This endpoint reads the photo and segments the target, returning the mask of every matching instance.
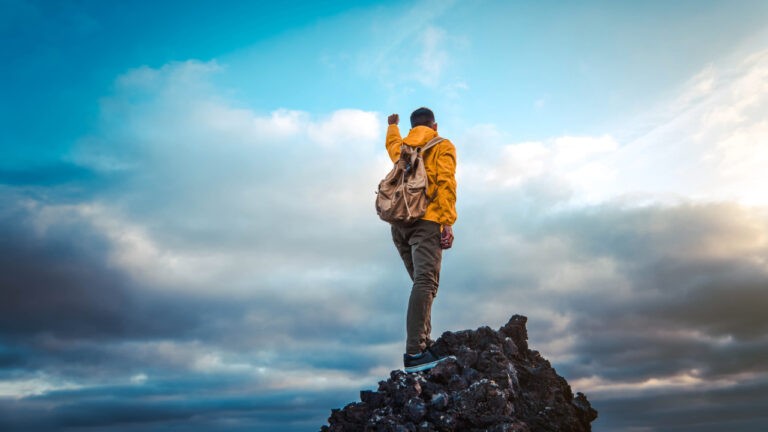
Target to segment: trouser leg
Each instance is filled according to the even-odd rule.
[[[403,227],[392,225],[391,229],[393,241],[410,277],[412,281],[414,278],[414,266],[411,246],[409,245],[410,227]]]
[[[431,307],[438,290],[442,251],[440,244],[440,225],[434,222],[421,220],[406,228],[393,227],[393,238],[411,278],[413,283],[408,306],[406,326],[407,330],[406,353],[417,354],[426,348],[426,343],[431,333]]]

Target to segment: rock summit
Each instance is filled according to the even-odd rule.
[[[574,396],[569,385],[538,352],[528,349],[526,317],[514,314],[506,325],[495,331],[489,327],[445,333],[430,347],[435,353],[450,357],[428,371],[411,374],[398,370],[392,371],[388,380],[379,382],[377,391],[364,390],[360,392],[361,402],[352,403],[343,408],[333,410],[326,426],[322,426],[321,432],[352,432],[365,431],[388,432],[420,432],[443,431],[468,432],[480,431],[497,432],[579,432],[591,430],[591,422],[598,417],[584,394],[578,393]]]

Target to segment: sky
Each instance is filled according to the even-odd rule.
[[[768,3],[761,1],[364,1],[346,2],[2,0],[0,6],[0,298],[0,429],[7,431],[314,431],[324,424],[332,408],[341,408],[401,366],[410,280],[374,207],[375,187],[391,166],[384,147],[387,115],[426,106],[435,110],[440,134],[454,142],[458,153],[458,197],[454,247],[444,254],[440,289],[433,307],[433,338],[445,331],[503,325],[513,313],[529,316],[529,341],[599,412],[594,431],[763,431],[768,418],[768,188]]]

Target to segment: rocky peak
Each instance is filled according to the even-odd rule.
[[[527,341],[526,316],[514,315],[506,325],[495,331],[489,327],[445,333],[431,347],[439,355],[452,356],[431,370],[413,374],[407,374],[399,370],[392,371],[388,380],[379,382],[377,391],[364,390],[360,394],[361,402],[352,403],[341,409],[333,409],[327,425],[322,427],[321,432],[350,432],[355,431],[408,432],[447,431],[534,432],[545,431],[572,432],[591,431],[591,421],[597,418],[597,413],[582,393],[573,394],[569,385],[538,352],[529,349]]]

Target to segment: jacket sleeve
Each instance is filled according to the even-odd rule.
[[[391,159],[393,163],[396,163],[400,156],[400,152],[403,142],[399,129],[398,125],[389,125],[387,130],[386,141],[386,148]]]
[[[455,178],[457,157],[455,147],[450,141],[446,140],[438,146],[439,152],[437,156],[437,185],[436,197],[440,211],[438,215],[438,223],[445,225],[453,225],[457,219],[456,206],[457,193],[456,195],[457,183]]]

